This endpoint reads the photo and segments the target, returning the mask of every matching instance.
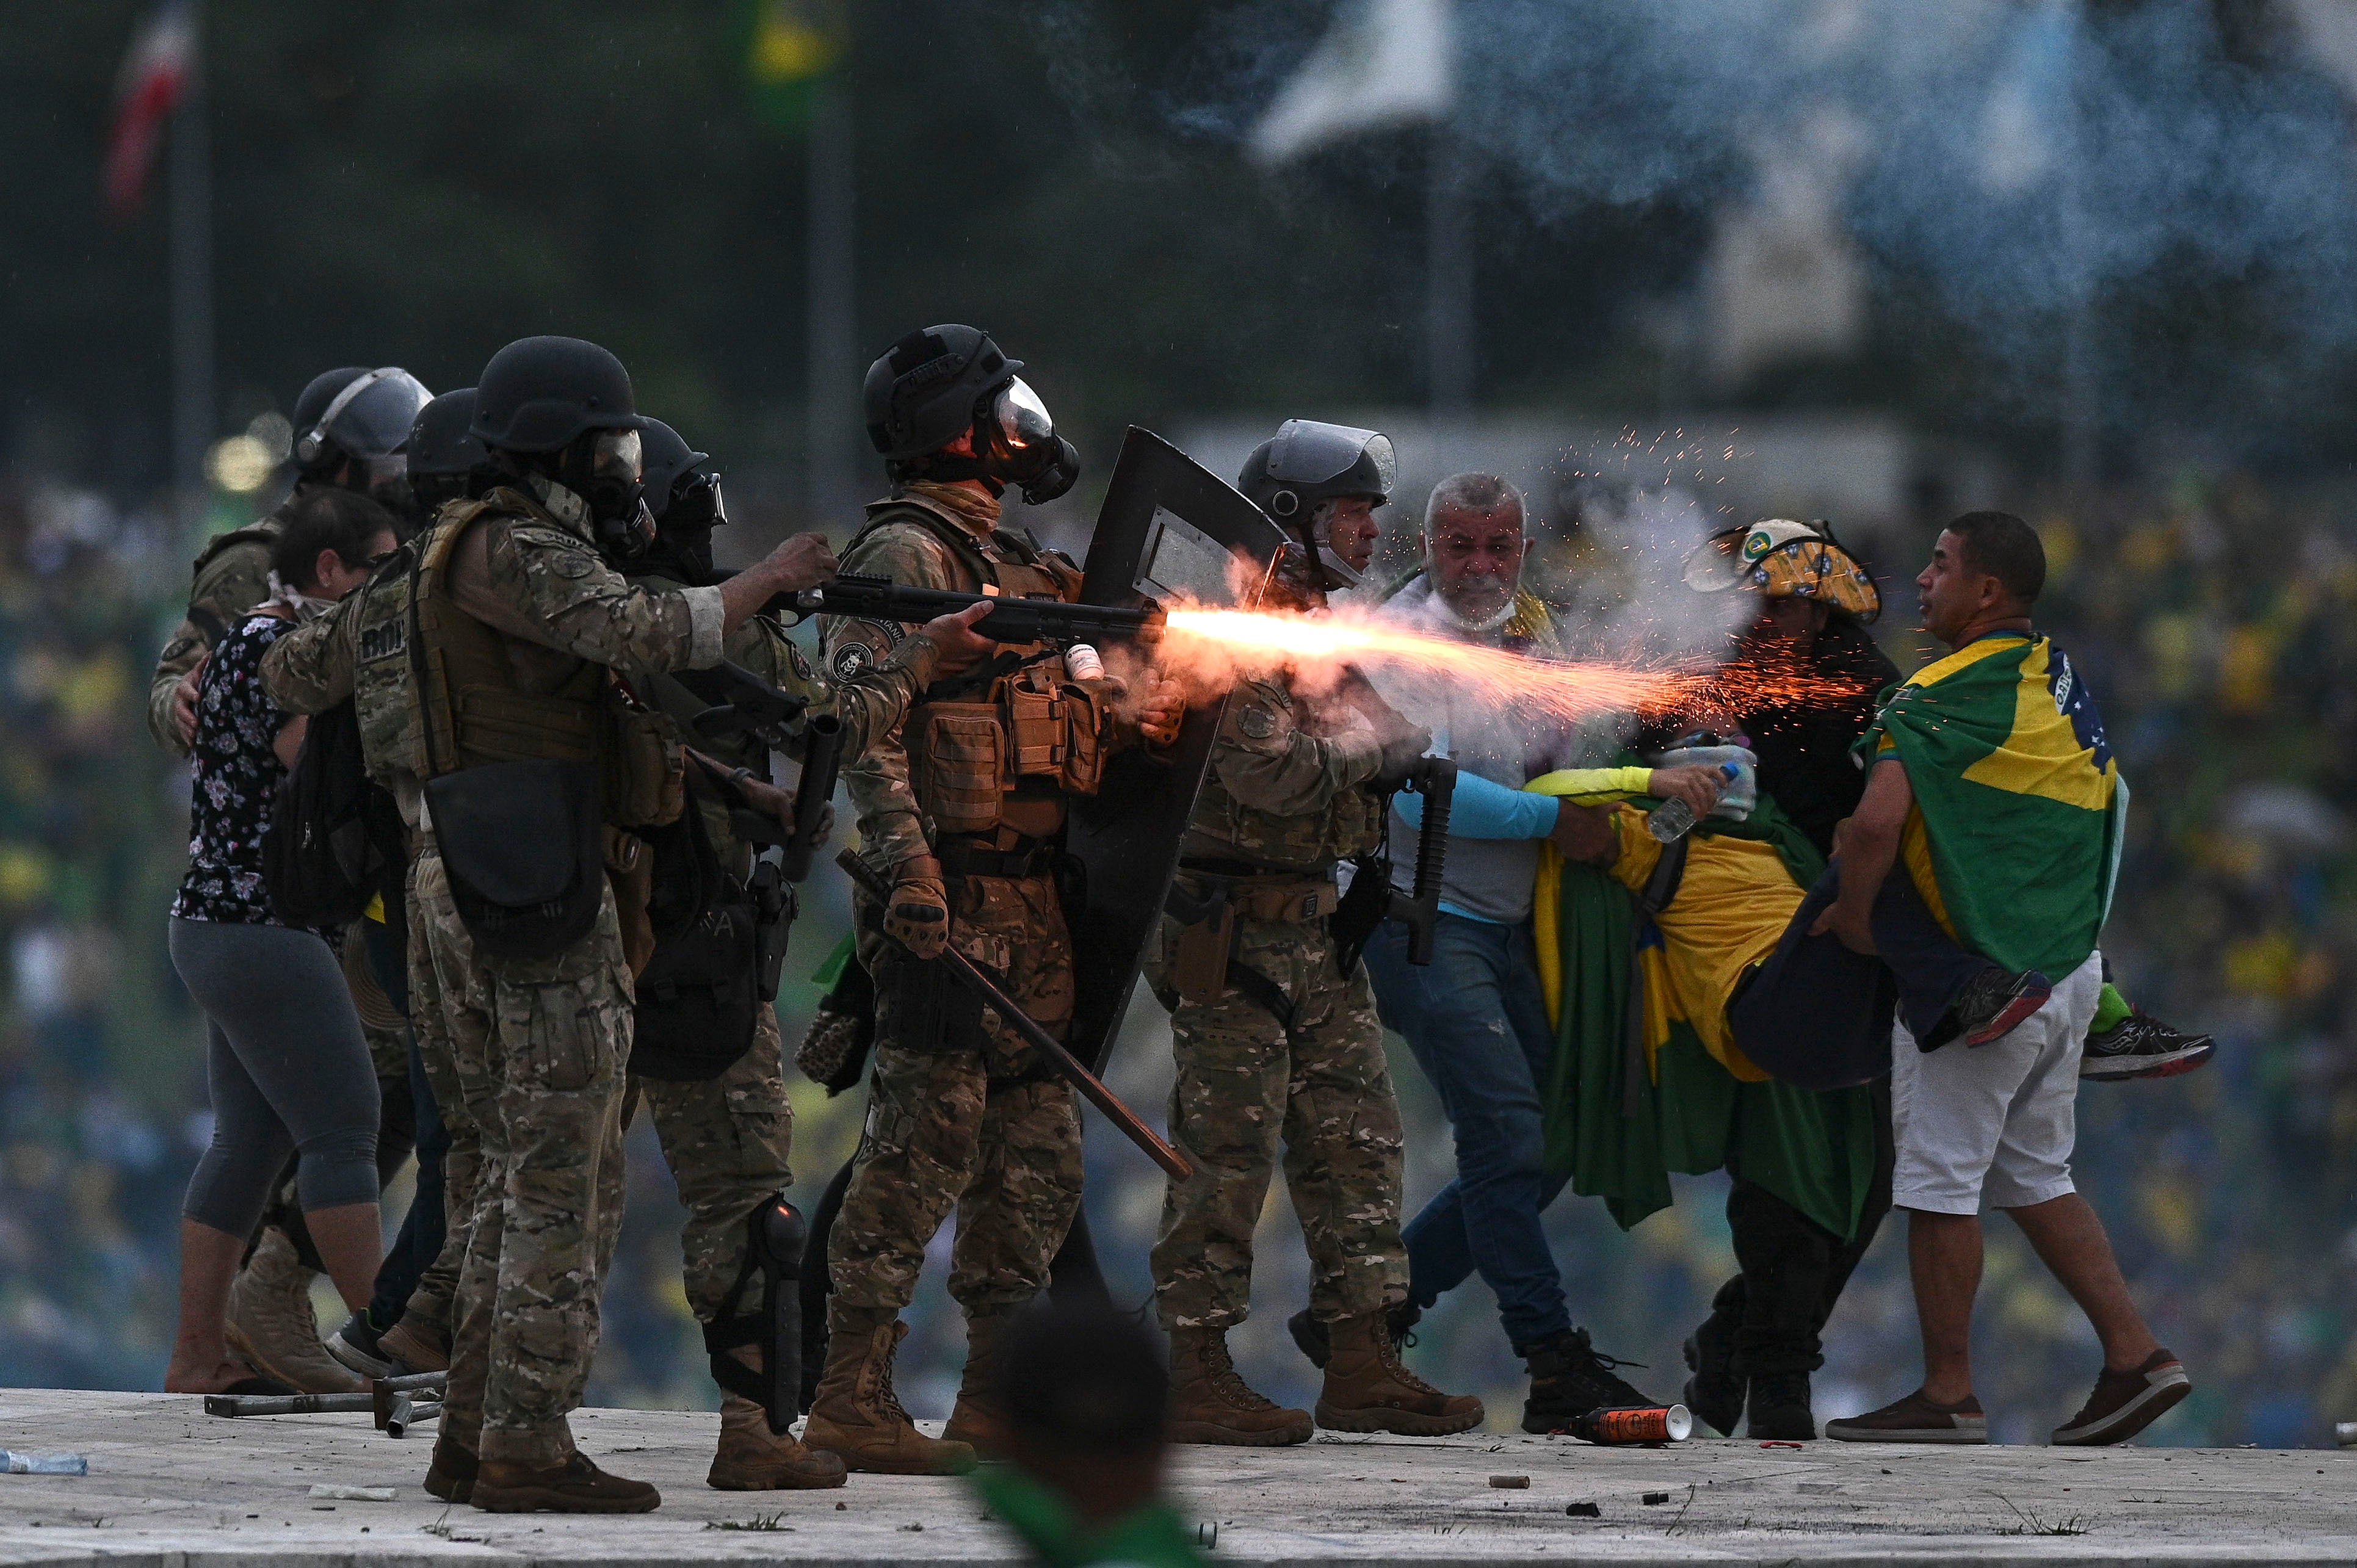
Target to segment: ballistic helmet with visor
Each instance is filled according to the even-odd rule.
[[[1365,497],[1379,506],[1386,502],[1397,478],[1396,457],[1390,438],[1378,432],[1308,420],[1288,419],[1275,436],[1255,447],[1243,465],[1236,489],[1284,525],[1293,530],[1321,500]]]
[[[470,432],[489,448],[533,455],[558,451],[587,431],[636,434],[646,422],[637,413],[630,377],[618,357],[594,343],[565,337],[543,336],[519,339],[500,349],[488,362],[477,386],[477,408]],[[615,441],[609,462],[619,467],[624,443]]]
[[[1024,362],[1008,359],[986,332],[961,324],[942,324],[906,335],[870,365],[862,388],[865,417],[872,446],[888,461],[904,461],[939,451],[975,426],[978,408],[986,396],[1014,381]]]
[[[298,467],[309,472],[348,458],[373,467],[403,451],[418,413],[431,401],[432,393],[404,370],[390,366],[360,371],[337,390],[307,424],[299,420],[291,455]],[[308,412],[302,406],[325,378],[317,378],[298,401],[298,413]]]

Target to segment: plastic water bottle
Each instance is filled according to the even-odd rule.
[[[89,1474],[87,1458],[77,1453],[27,1454],[0,1449],[0,1471],[12,1474],[52,1475],[83,1477]]]
[[[1698,820],[1694,811],[1684,800],[1673,799],[1666,801],[1647,815],[1645,822],[1646,831],[1658,841],[1664,843],[1675,842],[1692,830]],[[1740,776],[1740,769],[1734,763],[1722,763],[1718,768],[1723,779],[1729,784]]]

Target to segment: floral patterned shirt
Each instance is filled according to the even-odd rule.
[[[278,785],[287,773],[273,749],[274,740],[291,715],[273,703],[259,677],[261,660],[272,644],[295,623],[255,614],[226,633],[214,650],[199,681],[191,810],[190,864],[170,913],[178,919],[278,925],[264,876],[263,845]]]

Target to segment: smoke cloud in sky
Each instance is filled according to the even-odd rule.
[[[1831,111],[1848,122],[1854,150],[1840,208],[1851,233],[1882,272],[1921,281],[1947,310],[1976,329],[1995,359],[2051,366],[2055,322],[2092,297],[2123,301],[2146,284],[2255,285],[2279,323],[2288,360],[2357,340],[2357,212],[2347,99],[2303,48],[2293,7],[2277,6],[2254,64],[2230,58],[2208,0],[2086,7],[2065,0],[1458,0],[1458,135],[1542,223],[1576,223],[1597,207],[1674,201],[1710,208],[1743,198],[1755,180],[1760,151]],[[1194,99],[1171,107],[1173,129],[1239,140],[1329,12],[1287,0],[1262,0],[1218,12],[1207,27]]]

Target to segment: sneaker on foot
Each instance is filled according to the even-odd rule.
[[[2137,1007],[2110,1030],[2089,1033],[2084,1043],[2080,1077],[2083,1079],[2108,1081],[2164,1078],[2193,1070],[2207,1062],[2215,1052],[2212,1036],[2177,1030]]]
[[[1979,1047],[2003,1036],[2040,1010],[2051,994],[2052,985],[2045,974],[2035,971],[2012,973],[1992,967],[1980,972],[1964,985],[1951,1010],[1959,1027],[1959,1037],[1966,1047]]]
[[[1920,1390],[1886,1407],[1854,1417],[1825,1423],[1824,1435],[1836,1441],[1984,1444],[1987,1442],[1986,1416],[1975,1396],[1954,1404],[1947,1406],[1927,1400]]]
[[[366,1309],[352,1314],[325,1342],[328,1353],[343,1365],[369,1379],[380,1379],[401,1375],[411,1369],[380,1349],[378,1334],[371,1323]]]
[[[2102,1370],[2085,1404],[2072,1419],[2052,1433],[2051,1441],[2058,1445],[2098,1445],[2122,1442],[2136,1434],[2190,1394],[2190,1379],[2174,1355],[2164,1348],[2156,1350],[2143,1364],[2132,1371]]]

